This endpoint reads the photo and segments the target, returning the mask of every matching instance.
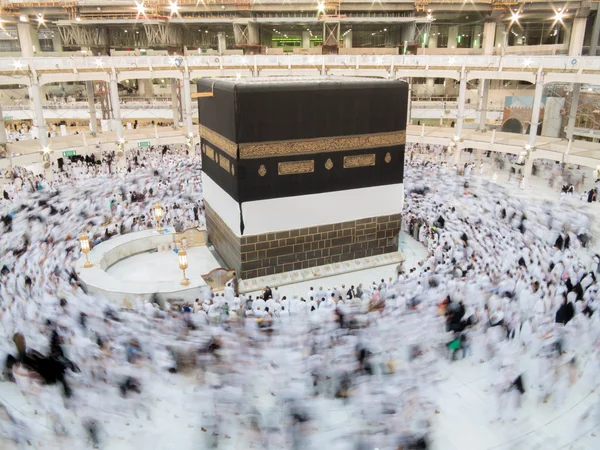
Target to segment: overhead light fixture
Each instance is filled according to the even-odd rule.
[[[41,14],[39,14],[36,20],[37,20],[39,25],[43,25],[45,22],[45,20]]]
[[[205,33],[208,33],[208,30],[205,30]]]
[[[80,16],[76,16],[75,19],[78,23],[79,22],[81,21],[81,17]]]
[[[169,6],[171,14],[177,14],[179,9],[177,2],[170,2]]]
[[[557,10],[554,17],[556,21],[562,22],[562,21],[564,17],[564,13],[563,13],[560,8],[559,10]]]
[[[13,61],[13,65],[15,68],[15,70],[21,70],[22,68],[22,64],[20,60],[16,60],[18,61]]]
[[[515,22],[518,21],[519,16],[519,12],[517,11],[512,11],[511,9],[511,22]]]
[[[145,8],[143,3],[136,3],[136,7],[137,9],[138,15],[144,15],[145,13]]]
[[[20,19],[21,22],[28,22],[28,17],[24,15],[20,15],[19,19]]]
[[[124,30],[125,33],[128,33],[128,30]]]
[[[323,2],[319,2],[317,6],[317,10],[319,14],[324,14],[325,12],[325,3]]]
[[[101,68],[103,65],[103,61],[101,59],[97,59],[96,58],[95,63],[98,68]]]

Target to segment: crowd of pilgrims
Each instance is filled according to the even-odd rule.
[[[428,257],[412,267],[401,266],[373,284],[312,288],[302,297],[287,296],[285,285],[253,295],[238,294],[230,284],[222,293],[200,292],[195,303],[182,305],[140,300],[126,308],[84,292],[73,267],[80,256],[77,236],[84,228],[95,244],[116,235],[156,226],[151,209],[157,201],[166,207],[166,226],[203,226],[200,156],[196,153],[168,146],[131,151],[124,167],[118,167],[110,153],[98,159],[77,158],[56,168],[53,182],[19,168],[0,205],[0,361],[3,383],[15,382],[33,412],[24,415],[0,399],[0,438],[18,447],[46,448],[43,442],[61,442],[74,448],[101,447],[130,439],[157,448],[258,448],[431,449],[437,416],[450,413],[439,408],[438,399],[450,366],[462,358],[489,366],[490,399],[496,401],[490,421],[515,419],[523,401],[533,408],[560,407],[572,384],[593,383],[600,367],[600,313],[596,313],[600,257],[590,252],[590,218],[577,207],[510,197],[503,188],[482,178],[464,179],[442,164],[407,161],[404,180],[406,192],[402,229],[427,246]],[[589,417],[600,418],[600,408]]]

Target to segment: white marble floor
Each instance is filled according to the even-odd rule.
[[[177,254],[172,251],[167,252],[160,252],[144,253],[132,256],[120,261],[109,268],[108,273],[125,281],[141,282],[146,281],[170,281],[182,279],[182,272],[179,268]],[[186,271],[186,277],[190,279],[203,275],[220,266],[218,262],[210,251],[206,246],[190,247],[187,252],[189,268]]]

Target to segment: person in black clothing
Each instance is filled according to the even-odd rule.
[[[574,308],[572,302],[568,302],[567,295],[563,293],[563,302],[556,314],[555,319],[555,323],[561,323],[565,325],[573,318],[574,314]]]

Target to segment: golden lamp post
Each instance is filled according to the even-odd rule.
[[[88,256],[88,254],[90,250],[90,244],[89,239],[86,233],[82,232],[81,236],[79,238],[80,245],[81,247],[81,251],[85,254],[86,260],[85,265],[84,263],[84,268],[90,268],[94,265],[89,261]]]
[[[157,231],[160,233],[164,231],[164,230],[161,225],[161,221],[163,217],[163,211],[164,213],[162,206],[158,203],[156,203],[154,207],[154,211],[155,219],[156,219],[158,223],[158,227]]]
[[[190,284],[190,282],[186,277],[185,272],[188,267],[187,254],[186,250],[182,247],[178,250],[178,255],[179,267],[183,272],[183,278],[180,284],[186,286]]]

